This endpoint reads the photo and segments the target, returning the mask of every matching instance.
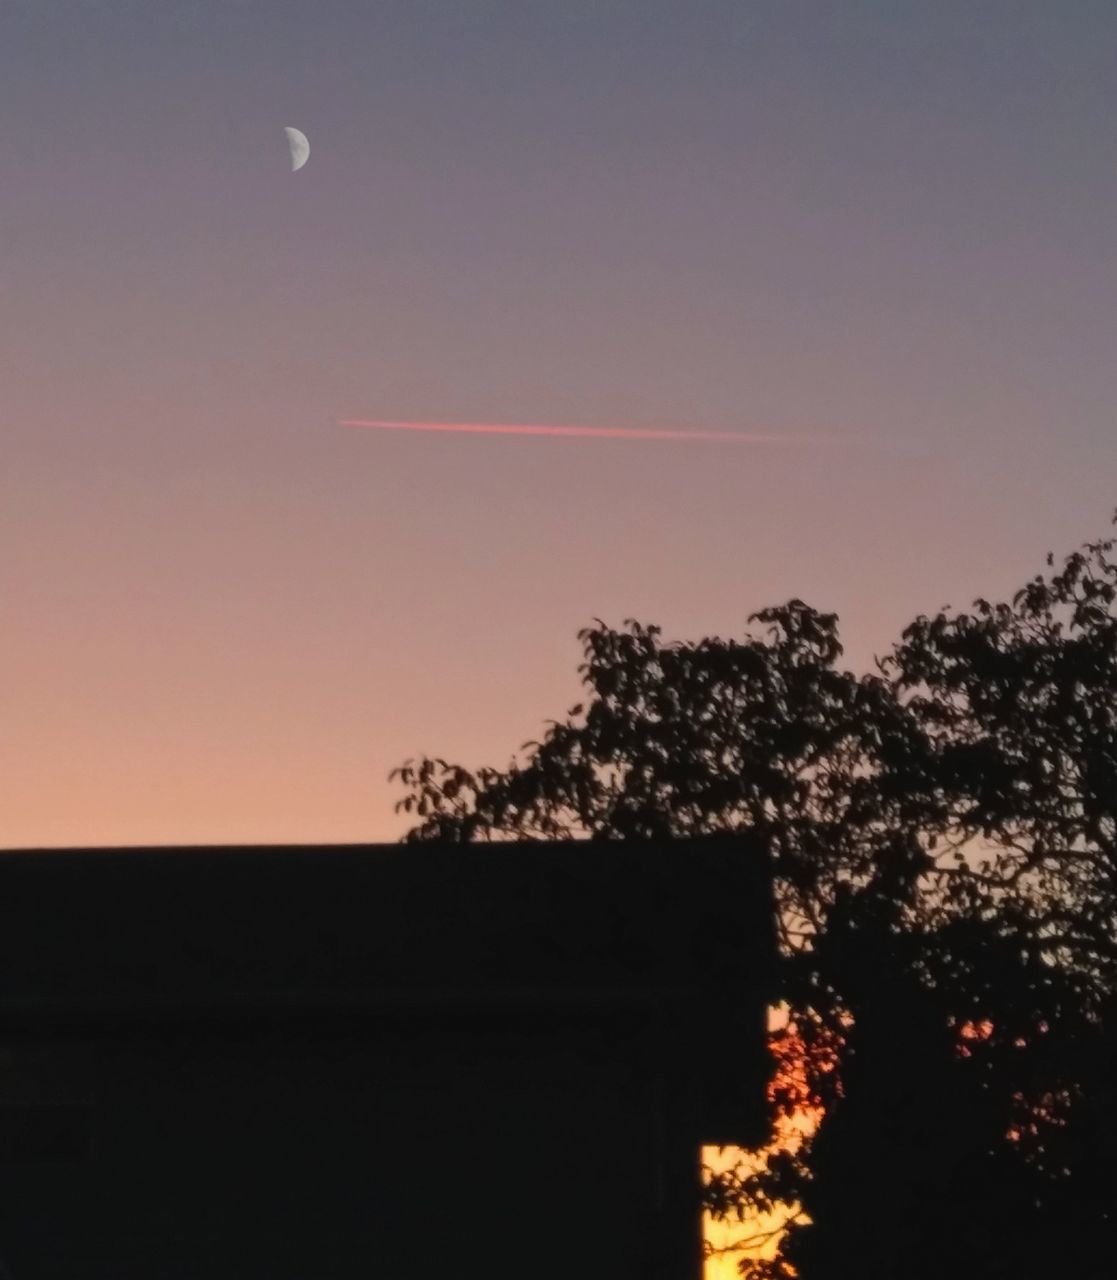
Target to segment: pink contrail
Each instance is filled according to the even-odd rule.
[[[664,429],[585,426],[529,425],[371,420],[339,420],[341,426],[388,430],[515,435],[704,441],[711,441],[753,444],[797,444],[824,441],[825,437],[770,433],[765,434],[712,431],[688,431]]]

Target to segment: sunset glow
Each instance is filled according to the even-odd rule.
[[[392,841],[410,826],[388,774],[408,756],[431,751],[471,766],[494,765],[581,696],[579,630],[596,618],[660,625],[671,642],[743,634],[749,614],[795,597],[840,617],[843,666],[867,672],[919,612],[1013,593],[1046,555],[1097,534],[1113,504],[1116,297],[1113,6],[1078,6],[1073,19],[1031,0],[1017,25],[948,5],[588,4],[330,4],[311,41],[293,3],[83,4],[23,0],[0,9],[0,63],[10,119],[4,201],[2,498],[4,703],[0,734],[0,845],[9,848],[136,844]],[[283,127],[306,129],[314,161],[293,175]]]

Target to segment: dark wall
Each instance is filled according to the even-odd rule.
[[[15,1280],[293,1280],[430,1275],[499,1280],[698,1280],[698,1152],[700,1144],[764,1139],[765,1013],[774,956],[770,886],[761,852],[738,840],[647,844],[115,851],[0,854],[0,1258]]]
[[[45,1055],[56,1078],[38,1099],[66,1102],[89,1123],[89,1146],[48,1160],[25,1148],[20,1158],[0,1163],[0,1254],[15,1280],[227,1280],[426,1275],[620,1280],[662,1274],[660,1263],[691,1250],[686,1214],[664,1202],[671,1174],[670,1119],[663,1082],[638,1051],[641,1032],[585,1023],[540,1026],[502,1021],[484,1026],[381,1024],[364,1034],[322,1027],[201,1036],[179,1029],[53,1045]],[[9,1046],[9,1075],[21,1052]]]

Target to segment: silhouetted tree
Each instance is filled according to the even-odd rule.
[[[768,629],[740,640],[709,638],[696,643],[663,644],[659,628],[628,621],[620,632],[601,624],[580,633],[586,659],[580,669],[589,697],[561,722],[551,722],[542,740],[525,744],[526,759],[512,761],[507,769],[468,770],[435,757],[409,762],[392,773],[411,791],[397,807],[420,818],[408,840],[611,839],[746,831],[763,834],[773,854],[783,941],[791,952],[819,933],[837,885],[888,885],[889,894],[910,895],[925,861],[921,850],[905,836],[913,822],[902,790],[885,798],[878,780],[886,760],[924,752],[917,725],[878,674],[858,677],[835,668],[841,651],[835,616],[820,614],[795,600],[750,618]]]
[[[881,1280],[893,1277],[1032,1277],[1062,1270],[1066,1198],[1060,1171],[1050,1164],[1066,1113],[1061,1066],[1048,1050],[1076,1019],[1074,983],[1030,953],[1021,940],[987,923],[958,919],[936,930],[896,929],[889,921],[855,910],[833,912],[821,962],[840,987],[849,1016],[840,1069],[840,1091],[809,1150],[808,1175],[797,1194],[810,1223],[796,1223],[789,1232],[782,1254],[802,1275]]]
[[[917,618],[885,664],[893,689],[919,723],[930,752],[923,766],[927,794],[934,797],[933,823],[939,836],[957,848],[984,841],[983,857],[956,883],[972,909],[1013,910],[1028,917],[1052,956],[1094,980],[1099,993],[1113,989],[1117,972],[1117,563],[1111,557],[1113,540],[1092,542],[1066,559],[1062,571],[1035,578],[1007,604],[976,600],[973,612]]]
[[[812,1220],[791,1229],[777,1261],[745,1267],[754,1276],[826,1276],[1036,1275],[1059,1264],[1047,1243],[1059,1213],[1073,1235],[1082,1276],[1107,1235],[1114,1183],[1105,1142],[1091,1139],[1087,1118],[1116,1130],[1102,1089],[1113,1061],[1112,996],[1117,943],[1117,570],[1103,541],[1069,558],[1062,572],[1035,580],[1008,604],[975,603],[975,613],[918,618],[876,673],[859,676],[840,670],[837,619],[796,601],[754,615],[746,638],[665,645],[658,629],[630,621],[619,632],[600,623],[582,633],[586,699],[503,769],[468,770],[440,759],[410,761],[394,773],[409,791],[398,806],[419,819],[407,840],[614,839],[746,830],[763,835],[772,853],[783,955],[782,994],[792,1013],[788,1029],[809,1047],[806,1089],[775,1095],[776,1106],[813,1102],[828,1113],[816,1137],[795,1156],[775,1152],[760,1173],[710,1178],[709,1204],[722,1215],[797,1199]],[[824,1049],[842,1046],[836,1071]]]

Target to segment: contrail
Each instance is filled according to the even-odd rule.
[[[717,431],[688,431],[664,429],[591,426],[574,426],[371,420],[338,420],[341,426],[386,430],[513,435],[635,439],[643,440],[710,441],[746,444],[793,444],[833,442],[835,437],[772,433],[740,433]]]

